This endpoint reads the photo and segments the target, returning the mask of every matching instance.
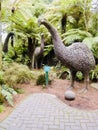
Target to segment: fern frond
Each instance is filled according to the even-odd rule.
[[[14,89],[10,88],[5,85],[2,85],[1,93],[5,98],[8,103],[12,106],[14,106],[13,99],[13,95],[16,95],[17,93]]]
[[[63,39],[63,42],[70,44],[71,43],[75,41],[75,40],[82,41],[83,41],[84,38],[88,37],[92,37],[92,36],[89,32],[78,29],[72,29],[70,30],[65,33],[61,35]]]
[[[96,37],[88,37],[83,40],[84,43],[91,49],[93,48],[91,47],[95,44],[98,44],[98,36]]]

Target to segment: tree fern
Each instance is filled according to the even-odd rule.
[[[88,37],[92,37],[92,36],[89,32],[78,29],[72,29],[70,30],[65,33],[61,35],[63,39],[63,42],[68,43],[68,44],[74,42],[75,40],[82,41],[83,41],[84,38]]]
[[[95,44],[98,44],[98,36],[96,37],[88,37],[83,40],[84,43],[91,49],[93,48],[91,47]]]
[[[44,52],[44,56],[45,56],[53,49],[53,45],[47,45],[46,47],[45,45]]]

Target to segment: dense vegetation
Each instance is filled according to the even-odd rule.
[[[16,1],[12,3],[8,0],[4,0],[2,3],[2,23],[3,25],[7,25],[5,29],[8,35],[8,39],[6,38],[1,47],[1,42],[0,45],[0,51],[2,47],[2,53],[0,53],[0,70],[1,68],[0,75],[0,104],[1,104],[5,101],[5,97],[7,97],[5,93],[9,95],[10,96],[6,99],[11,104],[9,105],[13,105],[12,98],[12,93],[16,94],[15,87],[18,83],[27,83],[34,79],[34,75],[32,75],[32,73],[30,69],[32,69],[32,59],[34,51],[36,47],[36,46],[40,46],[40,34],[44,32],[45,42],[43,64],[46,64],[52,66],[56,66],[57,71],[58,70],[62,70],[56,74],[61,78],[65,75],[64,79],[65,78],[70,78],[70,73],[68,69],[62,66],[62,65],[57,59],[55,56],[53,49],[53,44],[49,33],[42,25],[39,29],[38,25],[38,21],[37,23],[39,17],[42,17],[46,19],[54,25],[57,29],[65,45],[68,46],[74,42],[81,41],[83,41],[92,51],[94,55],[96,61],[96,65],[95,69],[90,72],[90,79],[97,82],[98,80],[98,25],[98,12],[96,9],[92,11],[92,1],[90,0],[53,0],[23,0],[25,1],[20,0],[16,0]],[[83,75],[79,72],[77,75],[76,80],[80,80],[79,81],[83,80]],[[13,33],[14,35],[10,35],[8,34]],[[0,11],[1,9],[1,4],[0,6]],[[12,88],[11,92],[10,88]]]

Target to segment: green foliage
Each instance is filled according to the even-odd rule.
[[[5,99],[1,92],[0,93],[0,104],[3,104],[5,100]]]
[[[2,90],[4,90],[10,93],[11,94],[16,95],[17,93],[14,89],[9,87],[5,85],[2,85]]]
[[[70,70],[64,66],[59,67],[61,68],[57,68],[57,74],[59,78],[64,79],[70,79],[71,75],[70,74]]]
[[[36,84],[39,85],[45,85],[45,74],[41,75],[39,75],[36,81]]]
[[[83,81],[84,78],[82,72],[77,72],[76,74],[76,78],[74,78],[78,81]]]
[[[9,47],[9,49],[7,53],[5,53],[7,54],[3,53],[3,61],[5,61],[9,63],[15,62],[20,63],[27,65],[29,61],[28,53],[27,44],[25,43],[21,40],[17,40],[16,42],[18,43],[15,43],[14,48],[13,47]]]
[[[38,27],[37,23],[37,19],[34,15],[32,18],[32,11],[30,10],[27,12],[26,10],[22,11],[24,10],[17,10],[17,11],[14,15],[10,16],[10,20],[14,23],[13,28],[17,29],[14,31],[21,32],[26,36],[30,37],[34,37],[37,36],[38,30],[39,30]]]
[[[98,44],[98,36],[96,37],[88,37],[83,40],[84,43],[91,49],[92,49],[93,45],[94,44]],[[94,45],[94,46],[95,46],[96,45]]]
[[[98,59],[98,43],[96,43],[92,45],[92,51],[94,55],[95,58]]]
[[[88,23],[88,31],[92,34],[94,35],[92,36],[98,36],[98,27],[97,29],[98,25],[98,13],[94,13],[90,15]]]
[[[24,89],[18,88],[14,88],[15,91],[19,94],[23,94],[25,92]]]
[[[13,48],[9,49],[8,53],[5,54],[3,51],[3,61],[7,61],[8,63],[12,63],[13,62],[13,58],[15,54],[13,50]]]
[[[39,1],[33,0],[25,0],[21,1],[15,1],[14,4],[12,4],[8,1],[2,1],[2,12],[3,20],[4,22],[8,22],[8,29],[9,31],[13,29],[13,31],[21,37],[26,39],[28,37],[34,38],[37,42],[37,44],[40,43],[39,33],[42,32],[44,32],[45,36],[45,41],[46,45],[48,42],[48,46],[45,46],[45,50],[44,52],[45,56],[50,52],[53,47],[51,44],[52,43],[50,40],[50,35],[47,30],[43,27],[39,28],[38,25],[37,20],[40,15],[45,18],[54,25],[57,29],[62,38],[65,43],[70,44],[75,41],[82,41],[87,42],[87,39],[89,42],[87,43],[90,48],[91,48],[93,52],[95,57],[98,57],[98,55],[97,46],[96,48],[94,44],[94,48],[92,49],[93,42],[92,41],[93,36],[97,36],[98,32],[98,28],[97,30],[98,24],[98,14],[96,13],[92,13],[91,9],[92,3],[91,5],[91,0],[88,0],[84,2],[84,0],[58,0],[52,2],[52,0],[37,0]],[[18,57],[14,60],[15,53],[14,52],[13,54],[14,50],[10,49],[7,55],[5,55],[4,60],[10,63],[14,61],[20,63],[27,64],[28,62],[29,61],[27,56],[26,55],[24,59],[22,55],[22,54],[24,51],[23,45],[22,47],[20,44],[22,43],[17,42],[19,45],[18,47],[14,48],[16,51],[18,55]],[[65,13],[67,17],[66,30],[66,34],[65,32],[62,36],[61,31],[61,21],[64,15]],[[10,6],[11,7],[15,7],[16,11],[12,14]],[[18,39],[17,37],[15,40],[15,42],[17,38]]]
[[[45,85],[46,83],[46,79],[45,74],[42,74],[38,76],[36,82],[37,85]],[[49,77],[48,78],[49,84],[51,84],[51,81]]]
[[[5,109],[6,108],[2,105],[0,105],[0,113],[4,111]]]
[[[33,5],[34,9],[34,14],[32,14],[38,18],[41,14],[42,16],[43,12],[45,12],[45,5],[41,3],[36,3],[38,4]]]
[[[0,84],[3,84],[4,82],[4,72],[2,71],[0,71]]]
[[[95,81],[98,82],[98,65],[96,65],[94,70],[91,70],[90,73],[90,77],[91,81]]]
[[[78,29],[72,29],[66,32],[67,33],[62,34],[63,41],[68,44],[69,44],[75,41],[75,40],[82,41],[83,41],[83,39],[87,37],[91,37],[92,35],[86,31],[85,31]]]
[[[15,63],[14,63],[10,64],[10,65],[9,69],[6,69],[4,75],[4,79],[5,83],[12,87],[13,87],[18,84],[23,83],[29,83],[31,79],[32,81],[33,77],[33,74],[32,73],[26,65],[19,64]]]
[[[98,59],[98,36],[94,37],[89,37],[84,39],[83,41],[92,51],[95,58],[96,59]]]
[[[28,52],[28,47],[27,42],[24,38],[24,40],[19,39],[21,40],[17,40],[15,45],[14,48],[15,51],[17,56],[15,57],[14,62],[21,63],[27,65],[29,61]]]
[[[1,43],[0,43],[0,71],[2,67],[2,47]],[[0,39],[2,38],[2,34],[0,34]],[[0,41],[1,42],[2,40]]]
[[[10,66],[10,63],[6,61],[3,61],[2,68],[3,73],[6,69],[7,70]]]
[[[4,97],[5,99],[9,104],[9,105],[13,106],[14,105],[13,100],[13,95],[16,95],[17,93],[15,90],[5,85],[2,85],[1,93]]]
[[[47,45],[46,47],[45,45],[44,52],[44,56],[48,55],[51,50],[53,49],[53,45]]]
[[[62,66],[58,69],[57,67],[57,76],[62,79],[70,79],[71,77],[69,69],[64,66]],[[98,82],[98,65],[96,65],[94,70],[91,70],[89,76],[90,76],[90,80],[96,82]],[[75,76],[76,81],[83,81],[84,79],[84,74],[83,76],[82,72],[78,71],[76,74],[76,78]]]

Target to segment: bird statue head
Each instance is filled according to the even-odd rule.
[[[12,32],[10,32],[11,35],[16,35]]]
[[[38,18],[38,26],[39,26],[45,21],[47,20],[43,18]]]

